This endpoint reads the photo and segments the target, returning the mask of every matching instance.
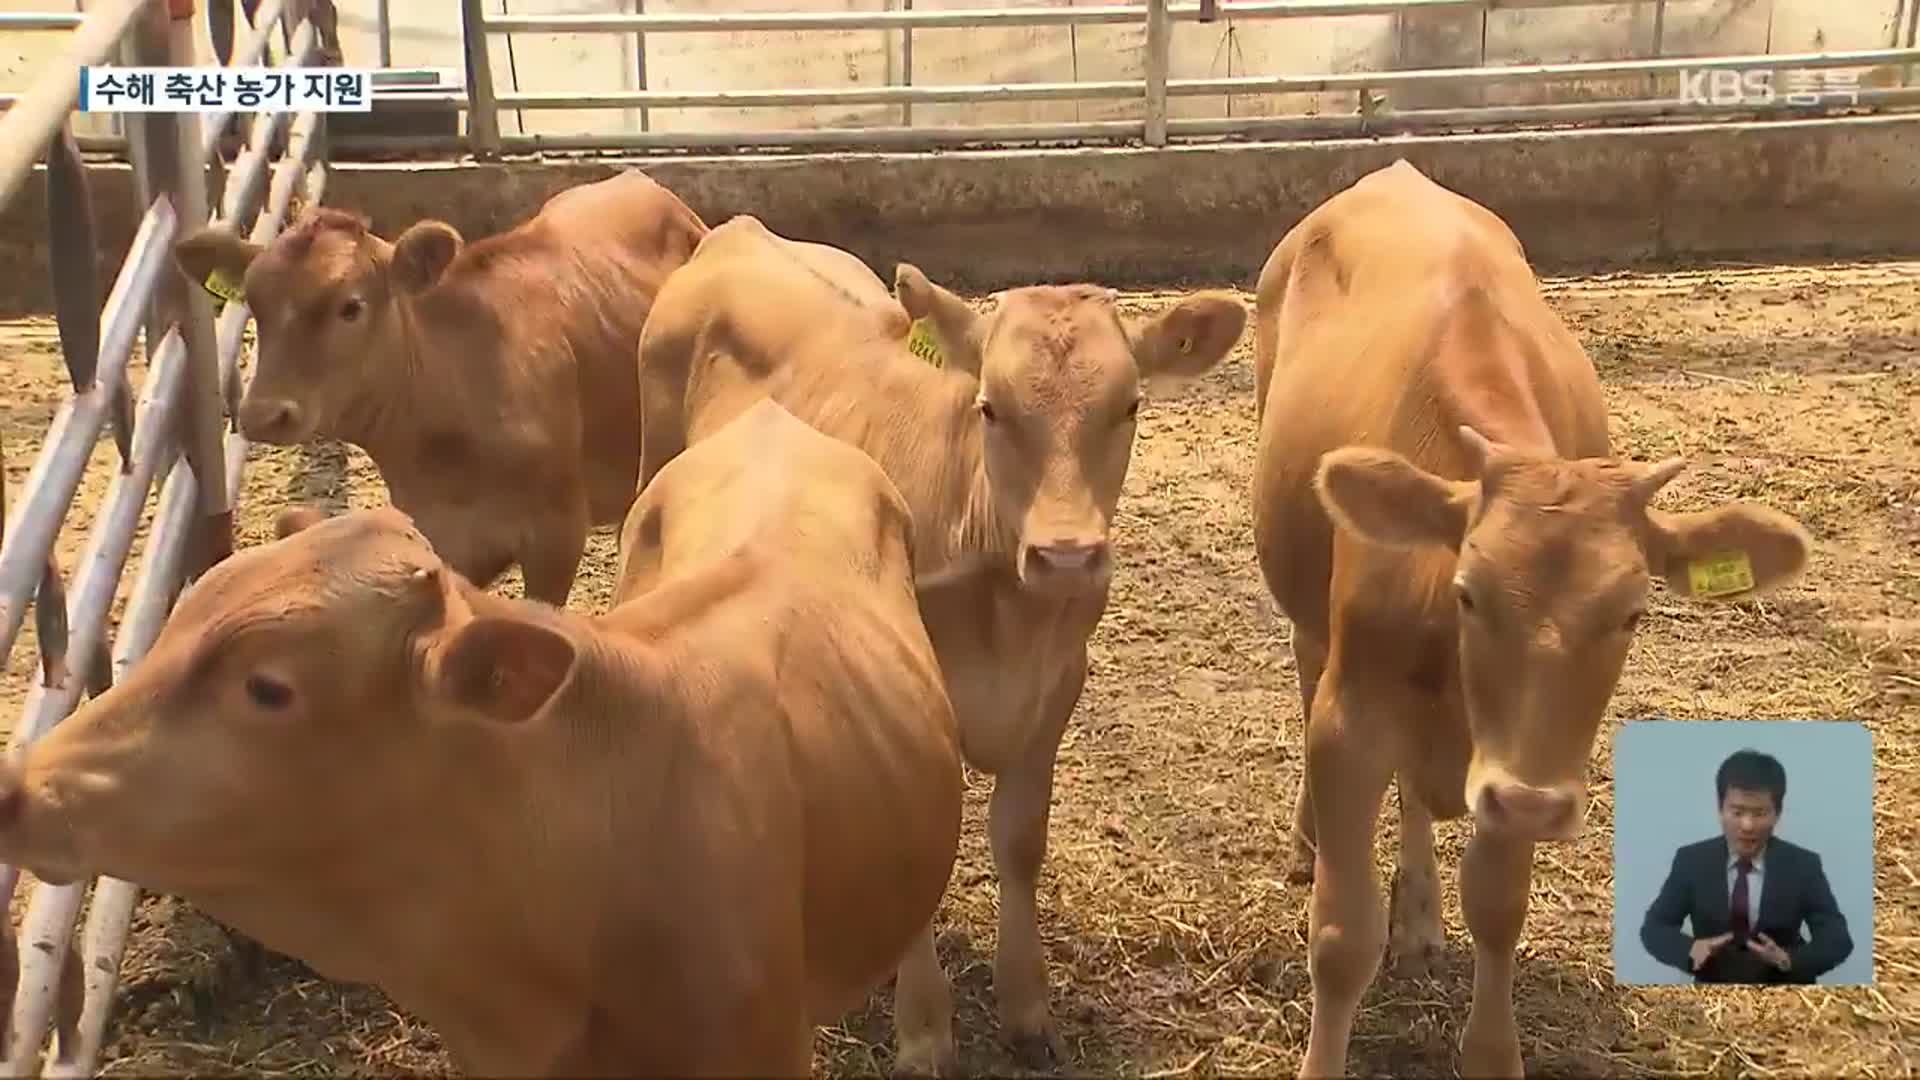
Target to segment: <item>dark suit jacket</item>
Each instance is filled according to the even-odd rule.
[[[1774,836],[1766,849],[1756,934],[1763,933],[1789,953],[1790,970],[1782,972],[1767,963],[1738,937],[1724,944],[1697,973],[1692,970],[1689,952],[1694,939],[1716,937],[1730,930],[1727,842],[1723,836],[1683,846],[1676,851],[1665,882],[1645,914],[1639,937],[1648,952],[1663,963],[1695,976],[1696,982],[1810,984],[1843,962],[1854,950],[1847,924],[1833,897],[1818,854]],[[1691,935],[1681,928],[1682,920],[1691,918]],[[1804,939],[1800,930],[1803,921],[1810,932]]]

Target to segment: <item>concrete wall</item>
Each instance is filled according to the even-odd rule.
[[[471,239],[510,227],[557,191],[637,164],[684,198],[711,223],[748,211],[783,233],[844,246],[889,278],[894,261],[911,259],[936,278],[969,289],[1043,280],[1082,279],[1118,284],[1250,282],[1274,244],[1304,213],[1363,174],[1401,156],[1504,216],[1542,269],[1722,258],[1783,258],[1920,253],[1920,115],[1652,129],[1230,145],[1162,150],[1091,150],[476,164],[346,165],[332,175],[325,201],[367,213],[384,236],[428,215],[448,220]],[[42,182],[32,182],[0,219],[0,273],[7,312],[47,310]],[[106,259],[120,259],[133,229],[127,169],[104,166],[93,171]]]

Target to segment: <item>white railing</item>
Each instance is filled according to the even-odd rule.
[[[1651,39],[1641,60],[1487,66],[1483,32],[1478,66],[1184,79],[1168,77],[1171,27],[1177,23],[1477,12],[1647,4],[1645,0],[1209,0],[1199,3],[1159,0],[1099,6],[918,10],[850,11],[572,15],[487,13],[484,0],[463,0],[467,90],[438,100],[416,99],[408,107],[460,107],[468,113],[467,147],[483,158],[511,151],[573,150],[888,147],[1055,142],[1140,141],[1151,147],[1196,137],[1341,135],[1687,117],[1825,113],[1845,109],[1872,111],[1920,105],[1920,86],[1911,86],[1910,65],[1920,60],[1915,40],[1920,0],[1898,0],[1887,48],[1675,58],[1662,56],[1668,0],[1654,0]],[[647,35],[755,31],[838,31],[879,29],[902,35],[897,84],[825,89],[647,90],[644,63],[639,64],[639,90],[535,93],[497,91],[486,41],[492,36],[518,33],[632,35],[643,51]],[[913,85],[912,35],[917,29],[1142,26],[1144,47],[1140,79],[925,86]],[[903,124],[769,130],[645,131],[647,112],[660,109],[889,105],[901,107]],[[1472,88],[1628,78],[1646,76],[1649,97],[1550,104],[1383,110],[1376,94],[1418,88]],[[1653,94],[1658,79],[1701,70],[1814,71],[1869,68],[1866,85],[1762,102]],[[1141,100],[1141,119],[986,125],[913,125],[910,108],[917,104],[1116,100]],[[1344,114],[1169,118],[1169,99],[1205,96],[1322,92],[1357,91],[1357,109]],[[566,135],[501,133],[498,115],[501,110],[638,110],[643,130]]]
[[[248,444],[227,422],[239,385],[239,352],[249,312],[241,303],[226,304],[215,324],[211,300],[173,267],[169,248],[180,231],[210,220],[227,222],[265,243],[283,227],[296,192],[317,203],[326,180],[320,113],[253,115],[246,147],[229,167],[217,211],[210,209],[208,164],[234,116],[150,113],[125,116],[138,196],[146,211],[103,307],[93,269],[97,244],[84,172],[68,122],[78,93],[78,68],[112,60],[149,67],[194,63],[191,0],[122,0],[97,5],[78,23],[69,15],[11,15],[0,29],[75,30],[62,56],[0,116],[0,208],[9,204],[45,152],[51,266],[59,334],[74,392],[55,415],[19,496],[6,505],[0,545],[0,656],[10,655],[31,602],[42,664],[10,739],[15,753],[71,714],[85,691],[98,692],[142,658],[156,638],[183,584],[232,550],[232,509],[238,498]],[[97,1065],[138,890],[128,882],[103,878],[64,886],[36,885],[18,936],[18,972],[5,1055],[7,1075],[28,1075],[41,1060],[82,897],[93,887],[83,942],[85,996],[76,1045],[62,1045],[46,1072],[91,1074]],[[102,429],[112,430],[120,459],[80,557],[71,589],[63,589],[53,549]],[[165,477],[131,597],[116,633],[110,631],[110,612],[152,485]],[[269,55],[268,35],[284,26],[284,0],[265,0],[253,29],[229,62],[253,66]],[[315,27],[305,18],[293,30],[287,65],[307,65],[321,50]],[[127,372],[135,337],[144,327],[148,364],[137,409]],[[0,865],[0,895],[11,899],[19,880],[18,868]],[[274,162],[271,149],[284,136],[285,150]]]

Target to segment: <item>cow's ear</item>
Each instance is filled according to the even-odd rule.
[[[1678,595],[1707,600],[1731,600],[1756,595],[1790,582],[1804,572],[1812,542],[1806,529],[1790,516],[1768,507],[1748,502],[1737,502],[1699,512],[1667,513],[1649,507],[1649,566]]]
[[[577,649],[569,638],[551,626],[525,618],[489,615],[476,617],[458,626],[441,645],[436,680],[439,692],[461,706],[478,711],[501,723],[521,723],[538,714],[567,681],[577,658]]]
[[[1247,322],[1247,308],[1236,296],[1222,291],[1207,291],[1190,296],[1133,330],[1133,352],[1142,378],[1192,378],[1205,373],[1223,360],[1240,340]]]
[[[931,280],[913,264],[903,262],[896,265],[894,289],[896,298],[916,326],[924,328],[933,350],[938,353],[936,365],[979,377],[984,320],[964,300]]]
[[[1457,550],[1464,539],[1478,485],[1473,481],[1453,482],[1424,471],[1397,453],[1376,447],[1350,446],[1325,453],[1315,475],[1315,490],[1336,525],[1361,538],[1383,545],[1403,548],[1436,545]]]
[[[172,249],[173,258],[184,273],[199,286],[217,294],[231,293],[237,297],[247,269],[264,250],[264,246],[242,237],[226,225],[204,225],[175,242]]]
[[[395,243],[391,258],[391,274],[396,285],[402,292],[415,293],[424,291],[435,285],[464,245],[463,237],[454,227],[442,221],[428,220],[416,223],[405,231]]]

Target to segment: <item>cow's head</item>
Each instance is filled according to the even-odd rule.
[[[432,288],[463,245],[460,234],[442,221],[420,221],[391,245],[370,231],[364,219],[340,210],[318,207],[268,245],[257,244],[220,225],[205,226],[178,241],[173,252],[179,265],[196,283],[223,280],[238,287],[256,322],[258,357],[255,374],[237,411],[239,428],[251,440],[289,446],[333,431],[367,393],[378,393],[383,380],[406,368],[405,337],[398,308],[404,300]]]
[[[995,294],[983,315],[906,263],[896,270],[895,293],[911,317],[926,320],[946,366],[978,377],[977,409],[987,476],[999,514],[1017,529],[1016,572],[1027,587],[1056,593],[1103,589],[1111,575],[1109,529],[1128,466],[1144,382],[1157,377],[1188,378],[1201,375],[1225,358],[1240,338],[1246,324],[1246,307],[1229,292],[1204,292],[1185,298],[1149,320],[1129,321],[1120,317],[1113,289],[1084,284],[1016,288]]]
[[[320,521],[287,514],[281,524],[294,535],[230,556],[187,590],[149,653],[109,690],[0,766],[0,858],[56,883],[104,873],[191,897],[280,896],[322,868],[341,876],[362,870],[413,873],[425,853],[408,840],[430,812],[447,813],[468,785],[498,785],[510,774],[500,747],[570,679],[576,651],[563,617],[484,595],[446,568],[404,514],[382,507]]]
[[[1647,610],[1650,577],[1659,576],[1680,596],[1709,600],[1750,596],[1794,579],[1806,564],[1811,540],[1797,521],[1764,506],[1738,502],[1690,513],[1664,512],[1648,503],[1684,466],[1679,458],[1651,465],[1606,459],[1564,460],[1517,452],[1460,429],[1479,479],[1455,482],[1426,472],[1390,450],[1353,446],[1327,453],[1318,469],[1317,486],[1322,502],[1339,526],[1376,544],[1446,551],[1452,573],[1438,578],[1456,622],[1461,687],[1473,739],[1465,798],[1479,825],[1541,840],[1571,837],[1585,819],[1586,763],[1636,629]]]

